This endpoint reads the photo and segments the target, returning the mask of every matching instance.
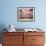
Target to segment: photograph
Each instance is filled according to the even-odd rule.
[[[35,11],[34,7],[18,7],[17,11],[17,15],[18,21],[34,21],[35,14],[34,10]]]

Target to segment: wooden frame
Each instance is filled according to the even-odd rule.
[[[17,10],[17,20],[20,21],[28,22],[29,20],[29,22],[34,21],[35,21],[35,7],[18,7]]]

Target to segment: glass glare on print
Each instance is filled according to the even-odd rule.
[[[34,7],[18,7],[17,11],[18,13],[18,20],[21,21],[33,21],[34,19]]]

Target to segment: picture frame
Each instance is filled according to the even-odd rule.
[[[30,21],[28,22],[35,21],[35,7],[18,7],[17,10],[17,20],[23,22],[27,22]]]

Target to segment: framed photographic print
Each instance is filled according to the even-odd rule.
[[[32,21],[35,21],[35,7],[18,7],[17,10],[17,20],[20,21],[28,21],[26,22],[30,21],[28,22]]]

